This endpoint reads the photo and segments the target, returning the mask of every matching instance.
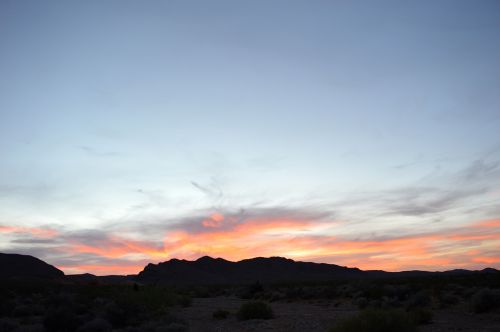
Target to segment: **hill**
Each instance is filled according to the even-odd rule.
[[[48,264],[41,260],[32,256],[27,255],[13,254],[0,253],[0,279],[27,278],[54,279],[63,278],[65,273],[53,266]]]
[[[279,257],[264,258],[260,257],[233,262],[218,258],[204,256],[195,261],[173,259],[157,264],[149,264],[137,275],[137,280],[144,283],[181,284],[226,284],[245,283],[258,281],[265,282],[321,281],[325,281],[337,278],[358,277],[368,274],[356,268],[351,268],[330,264],[303,262],[297,262],[290,259]]]

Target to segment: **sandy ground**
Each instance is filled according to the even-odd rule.
[[[268,320],[258,320],[238,321],[235,315],[241,305],[247,301],[234,297],[218,297],[216,298],[204,298],[194,299],[191,307],[175,309],[175,314],[187,321],[191,332],[222,332],[237,331],[246,332],[255,331],[320,332],[328,331],[334,325],[337,319],[356,313],[357,309],[351,306],[333,301],[288,302],[277,302],[271,303],[276,318]],[[434,323],[429,325],[421,326],[419,330],[425,332],[457,331],[470,332],[500,332],[500,313],[477,314],[467,313],[460,309],[454,310],[434,310]],[[232,314],[226,319],[218,321],[212,317],[212,313],[220,308],[228,311]]]
[[[457,308],[459,309],[445,310],[435,310],[433,322],[432,324],[420,326],[419,331],[424,332],[460,331],[469,332],[500,332],[500,312],[479,314],[474,314],[463,308]]]

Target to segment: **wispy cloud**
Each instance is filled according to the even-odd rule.
[[[23,235],[27,234],[32,236],[35,238],[52,238],[58,235],[58,231],[50,228],[40,227],[26,227],[10,225],[0,225],[0,233],[9,234],[18,234]]]
[[[411,269],[429,269],[434,270],[482,267],[489,265],[498,267],[498,253],[495,249],[500,245],[500,220],[492,220],[473,222],[465,226],[411,234],[392,233],[374,237],[362,238],[337,234],[337,229],[342,227],[342,223],[326,218],[325,214],[313,215],[305,213],[292,215],[292,210],[280,215],[277,210],[267,215],[262,211],[258,211],[244,218],[233,215],[224,215],[219,212],[198,219],[196,227],[193,219],[188,223],[179,223],[172,227],[161,229],[161,240],[140,240],[103,230],[82,231],[62,233],[52,242],[28,242],[13,240],[9,244],[19,252],[26,252],[46,258],[52,263],[70,272],[91,272],[99,274],[130,273],[139,271],[149,262],[162,261],[172,257],[190,259],[205,255],[209,255],[235,260],[256,256],[268,256],[279,255],[301,260],[313,260],[370,269],[402,270]],[[16,230],[16,235],[31,235],[35,240],[39,233],[28,229]]]
[[[0,240],[2,250],[33,254],[72,273],[87,272],[102,274],[139,272],[148,262],[162,261],[173,257],[191,259],[204,255],[218,256],[233,260],[257,256],[287,256],[295,259],[318,261],[370,269],[402,270],[419,269],[478,268],[488,266],[499,267],[500,230],[498,197],[500,193],[492,176],[499,170],[496,162],[476,161],[468,167],[430,185],[425,183],[380,191],[356,193],[349,198],[330,203],[314,204],[305,201],[294,204],[268,205],[261,203],[238,207],[214,205],[210,208],[194,210],[179,217],[137,216],[119,223],[107,223],[103,228],[78,230],[58,227],[34,227],[5,224],[0,226]],[[223,196],[219,184],[200,185],[195,182],[193,186],[216,201]],[[164,204],[164,199],[150,199],[151,203]]]
[[[410,187],[388,192],[386,196],[386,206],[384,214],[396,215],[420,216],[444,212],[452,208],[464,200],[482,194],[486,192],[486,188],[478,188],[449,190],[430,187]]]
[[[491,178],[500,174],[500,162],[497,160],[492,161],[488,161],[481,159],[479,159],[474,161],[471,165],[464,170],[461,174],[465,180],[471,181],[478,180],[491,179]]]
[[[84,145],[79,145],[81,146],[77,146],[78,149],[84,152],[88,155],[94,157],[117,157],[121,154],[115,151],[105,151],[88,146]]]

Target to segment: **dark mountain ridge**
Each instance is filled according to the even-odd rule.
[[[60,279],[64,278],[64,273],[55,267],[37,258],[28,255],[14,254],[0,253],[0,279],[21,279],[26,278],[49,279]]]
[[[381,270],[363,270],[331,264],[296,261],[281,257],[259,257],[233,262],[222,259],[205,256],[193,261],[174,259],[156,264],[149,264],[137,276],[136,281],[143,283],[180,284],[227,284],[248,283],[258,281],[266,283],[273,282],[318,282],[343,279],[418,277],[427,276],[456,275],[464,275],[482,273],[500,273],[497,269],[487,268],[477,271],[458,269],[440,272],[422,271],[417,270],[396,272],[388,272]]]
[[[427,276],[483,274],[497,273],[500,275],[500,271],[493,268],[488,268],[478,271],[458,269],[440,272],[420,271],[416,270],[412,271],[390,272],[379,270],[363,270],[331,264],[296,261],[281,257],[257,257],[234,262],[223,259],[205,256],[193,261],[173,259],[155,264],[150,263],[137,275],[124,275],[96,276],[88,273],[77,275],[66,275],[58,269],[34,257],[26,255],[0,253],[0,279],[27,279],[32,278],[41,279],[62,280],[72,283],[120,284],[137,282],[147,284],[186,285],[199,284],[240,284],[253,283],[257,281],[264,283],[293,282],[322,282],[343,279],[418,277]]]
[[[173,259],[157,264],[149,264],[137,276],[138,281],[146,283],[185,284],[201,283],[212,284],[216,283],[225,284],[243,283],[259,281],[264,282],[309,281],[325,281],[333,278],[361,276],[364,272],[356,268],[351,268],[330,264],[303,262],[298,262],[282,257],[274,257],[266,258],[260,257],[233,262],[218,258],[205,256],[193,261]]]

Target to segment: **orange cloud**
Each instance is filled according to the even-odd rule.
[[[110,265],[106,264],[104,265],[73,265],[75,266],[67,265],[58,265],[57,267],[65,272],[65,274],[76,274],[91,273],[97,275],[118,275],[135,274],[143,269],[145,265],[126,265],[122,264],[116,265]]]
[[[214,213],[210,218],[203,221],[202,224],[203,226],[208,227],[220,227],[224,221],[224,217],[222,214],[218,213]]]
[[[383,269],[393,271],[411,269],[440,270],[467,267],[474,268],[480,263],[498,266],[498,261],[491,257],[481,257],[483,251],[500,247],[500,221],[496,220],[478,222],[467,226],[427,233],[375,240],[351,240],[330,235],[325,224],[310,222],[306,220],[260,220],[250,220],[229,230],[216,229],[211,232],[192,234],[184,231],[170,232],[165,236],[165,248],[168,249],[169,257],[192,259],[204,255],[211,255],[233,260],[237,260],[250,257],[279,255],[304,260],[313,260],[358,267],[364,269]],[[471,250],[475,250],[474,255],[470,254]]]
[[[309,234],[315,231],[321,231],[332,226],[328,224],[304,220],[255,218],[236,225],[230,229],[214,229],[210,232],[198,233],[193,234],[185,231],[176,231],[167,233],[164,242],[164,246],[169,253],[169,257],[188,258],[196,258],[197,256],[206,254],[214,256],[219,256],[231,259],[240,259],[260,255],[271,255],[271,252],[279,252],[282,242],[282,240],[290,236],[297,236],[301,234]]]
[[[108,258],[120,258],[128,255],[141,254],[154,259],[167,257],[163,248],[158,248],[144,241],[139,241],[123,238],[116,236],[112,236],[96,245],[77,243],[70,243],[69,246],[70,251],[77,253],[89,253]]]
[[[489,264],[496,264],[500,263],[500,256],[494,257],[483,257],[480,256],[473,258],[473,260],[480,263]]]
[[[59,233],[53,229],[45,228],[25,227],[0,225],[0,233],[17,233],[21,234],[25,233],[38,238],[50,238],[54,237]]]
[[[96,257],[91,264],[73,265],[64,264],[60,267],[67,273],[123,274],[138,273],[145,266],[136,262],[157,262],[172,258],[195,259],[203,255],[207,255],[235,260],[258,256],[284,256],[298,260],[324,262],[367,269],[381,269],[392,271],[417,269],[428,270],[444,270],[456,268],[469,268],[500,267],[500,258],[496,254],[500,246],[500,220],[491,220],[475,222],[464,226],[418,234],[396,235],[384,238],[364,239],[355,239],[338,235],[337,227],[341,229],[342,225],[335,222],[288,217],[258,217],[242,220],[216,213],[207,218],[201,218],[195,231],[189,231],[191,226],[182,229],[182,225],[176,229],[165,231],[162,243],[127,238],[119,235],[108,235],[101,237],[96,237],[91,241],[85,241],[84,235],[81,239],[68,238],[62,248],[73,256],[92,254]],[[0,226],[0,232],[22,232],[40,236],[54,236],[58,232],[42,229]],[[83,256],[82,260],[86,260],[89,256]]]

